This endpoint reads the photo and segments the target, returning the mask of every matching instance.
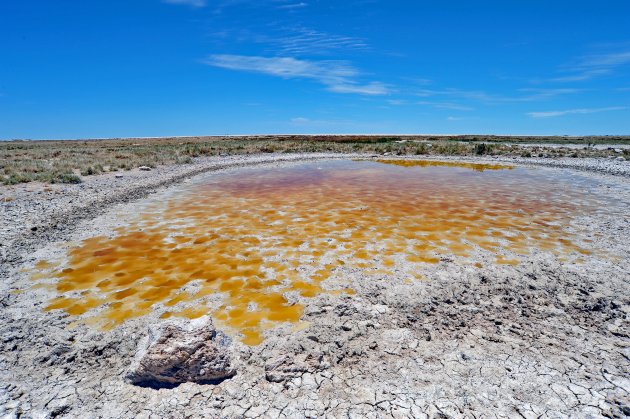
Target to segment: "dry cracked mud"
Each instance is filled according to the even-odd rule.
[[[267,318],[260,328],[261,341],[247,341],[244,328],[219,316],[229,298],[210,293],[203,302],[206,313],[218,313],[216,327],[232,337],[231,354],[235,375],[206,385],[188,382],[172,387],[135,386],[125,379],[140,341],[146,336],[149,327],[171,321],[162,317],[174,307],[194,318],[199,312],[199,300],[159,301],[152,309],[110,326],[88,320],[107,310],[108,302],[79,313],[50,308],[64,279],[41,261],[60,263],[60,269],[71,262],[70,255],[95,236],[114,240],[129,228],[151,229],[159,223],[138,226],[138,217],[180,193],[210,182],[219,183],[258,170],[289,173],[304,164],[257,159],[238,163],[254,168],[234,168],[203,174],[130,202],[109,203],[82,220],[66,214],[76,223],[71,229],[42,227],[46,234],[39,240],[27,224],[29,240],[11,235],[11,252],[3,261],[0,291],[0,414],[9,417],[433,417],[622,417],[630,415],[630,268],[630,181],[625,167],[615,168],[616,175],[594,172],[584,165],[579,172],[568,168],[534,167],[507,162],[525,172],[548,179],[561,178],[573,199],[590,197],[601,206],[584,211],[558,212],[559,231],[573,238],[572,245],[588,243],[596,251],[579,253],[576,246],[554,252],[525,243],[530,250],[514,255],[507,250],[505,261],[517,257],[519,263],[498,263],[495,253],[474,244],[466,256],[450,253],[436,244],[430,250],[437,260],[410,261],[396,254],[390,264],[380,259],[378,248],[367,247],[369,265],[353,266],[354,252],[343,256],[344,266],[332,270],[316,292],[306,292],[299,277],[301,289],[281,289],[285,306],[301,306],[297,321]],[[404,216],[397,218],[401,231],[388,227],[395,212],[384,214],[378,230],[406,240]],[[298,259],[297,273],[308,276],[317,268],[308,257],[288,255],[271,266]],[[301,207],[289,192],[280,197],[301,211],[317,207],[313,201]],[[183,285],[191,295],[204,288],[193,280]],[[422,170],[391,165],[404,180],[404,170]],[[354,219],[378,224],[377,212],[374,220],[367,215]],[[490,173],[471,170],[462,176],[484,176]],[[239,184],[222,192],[248,191]],[[33,218],[31,214],[15,216],[15,222]],[[311,243],[303,252],[317,251]],[[104,195],[115,187],[102,186]],[[261,234],[261,249],[268,245]]]

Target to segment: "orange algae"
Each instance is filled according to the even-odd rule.
[[[549,188],[545,178],[519,168],[501,176],[492,172],[512,166],[446,162],[395,160],[385,165],[369,162],[345,162],[305,164],[290,168],[245,170],[235,175],[217,175],[203,183],[190,186],[177,196],[151,205],[134,223],[111,238],[102,236],[87,239],[68,253],[67,265],[62,269],[42,261],[36,267],[50,270],[58,296],[49,302],[47,310],[61,309],[74,316],[85,315],[84,321],[107,329],[159,309],[162,318],[175,317],[196,318],[210,313],[217,322],[241,334],[243,342],[252,346],[262,343],[264,330],[284,322],[299,324],[304,308],[299,299],[314,297],[322,293],[355,293],[349,288],[330,290],[322,285],[330,278],[338,278],[349,269],[361,269],[365,276],[381,277],[400,270],[408,283],[424,277],[418,271],[448,255],[464,261],[476,252],[502,252],[494,258],[497,264],[517,265],[520,261],[508,252],[523,256],[535,249],[549,250],[562,257],[582,257],[590,252],[574,244],[574,236],[566,230],[571,220],[588,206],[577,204],[580,195],[567,189]]]

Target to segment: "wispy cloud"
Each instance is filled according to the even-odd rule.
[[[414,77],[404,77],[402,78],[410,82],[414,85],[421,86],[426,86],[431,84],[435,82],[434,81],[430,79],[426,78]]]
[[[213,36],[223,43],[227,38],[242,43],[251,42],[264,45],[267,53],[281,56],[285,55],[294,57],[320,55],[331,55],[335,53],[362,52],[370,50],[370,46],[365,39],[349,36],[340,35],[316,30],[311,28],[299,25],[258,28],[236,28],[214,32]]]
[[[390,99],[386,101],[388,102],[387,103],[394,106],[399,106],[408,105],[409,103],[409,101],[402,99]]]
[[[527,114],[531,117],[536,118],[543,118],[556,117],[575,114],[590,114],[604,112],[614,111],[618,111],[628,109],[625,107],[606,107],[604,108],[586,108],[557,111],[535,112],[531,112]]]
[[[191,6],[197,8],[205,7],[207,5],[206,0],[163,0],[164,3],[174,4],[185,5]]]
[[[549,79],[546,81],[559,82],[572,82],[585,81],[612,73],[620,67],[630,64],[630,49],[600,54],[595,54],[581,57],[576,62],[563,66],[562,70],[566,75]]]
[[[458,103],[450,102],[421,101],[411,101],[404,99],[390,99],[386,101],[390,105],[397,106],[420,105],[425,106],[429,106],[438,109],[450,110],[459,111],[472,111],[475,109],[470,106],[466,106]]]
[[[308,3],[302,2],[298,2],[300,3],[290,3],[277,6],[278,9],[283,9],[287,10],[298,9],[303,8],[308,6]]]
[[[385,95],[391,92],[388,86],[380,82],[370,82],[366,84],[359,84],[348,81],[347,82],[331,85],[329,86],[328,90],[338,93],[353,93],[367,95]]]
[[[428,97],[443,96],[492,104],[515,102],[526,102],[542,100],[562,95],[578,93],[584,89],[563,88],[557,89],[543,89],[525,88],[516,90],[518,94],[510,96],[495,94],[483,91],[473,91],[450,88],[442,90],[421,89],[416,91],[416,95],[422,97]]]
[[[261,10],[268,11],[273,9],[281,11],[290,12],[306,8],[310,5],[307,1],[285,0],[212,0],[209,4],[212,8],[215,14],[220,14],[225,12],[230,9],[234,9],[239,8],[241,12],[245,9],[250,10]]]
[[[390,92],[389,88],[384,84],[375,81],[364,84],[358,82],[359,71],[347,63],[342,61],[327,60],[322,61],[302,60],[290,57],[269,57],[234,55],[211,55],[204,63],[216,67],[234,70],[265,74],[286,79],[312,79],[322,84],[330,91],[340,93],[351,93],[369,95],[384,95]]]
[[[367,50],[369,47],[366,41],[362,39],[354,37],[338,35],[319,31],[301,26],[284,28],[279,36],[267,39],[264,41],[276,46],[280,53],[291,55],[319,55],[328,53],[334,51]]]
[[[570,75],[552,78],[546,81],[557,82],[576,82],[589,80],[596,77],[610,73],[610,70],[606,69],[593,69],[591,70],[583,70],[580,72]]]
[[[302,60],[290,57],[271,57],[232,55],[224,54],[226,55],[212,55],[206,61],[207,64],[214,66],[228,69],[262,73],[285,78],[307,78],[319,80],[326,84],[335,84],[341,82],[358,75],[358,71],[344,62],[338,61],[316,61]]]
[[[583,58],[580,64],[581,67],[588,68],[608,69],[614,67],[630,63],[630,51],[625,51],[621,52],[611,53],[607,54],[593,55]]]
[[[472,107],[450,102],[436,102],[424,101],[420,101],[415,103],[419,105],[431,106],[438,109],[442,109],[460,111],[471,111],[475,109]]]

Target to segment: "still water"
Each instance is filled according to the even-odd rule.
[[[104,329],[115,327],[128,319],[158,311],[163,319],[173,316],[195,318],[210,313],[217,323],[234,331],[246,345],[261,344],[264,330],[284,321],[298,324],[304,311],[299,297],[313,297],[321,293],[354,293],[352,286],[332,288],[326,286],[326,280],[355,268],[361,270],[366,281],[373,276],[402,276],[410,280],[420,280],[422,268],[446,258],[480,267],[480,255],[490,255],[494,264],[517,265],[534,251],[545,251],[574,264],[593,252],[591,240],[580,235],[575,220],[601,206],[600,197],[584,192],[593,186],[587,178],[560,176],[555,172],[507,166],[448,162],[414,161],[331,161],[302,163],[272,168],[251,168],[206,176],[204,180],[178,187],[166,199],[150,203],[129,226],[118,229],[114,237],[90,237],[68,252],[67,260],[60,264],[39,262],[37,279],[51,283],[58,297],[51,300],[46,310],[61,310]],[[209,302],[220,298],[220,303],[211,308]]]

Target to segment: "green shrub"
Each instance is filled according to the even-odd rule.
[[[51,183],[56,183],[77,184],[82,182],[82,181],[80,177],[74,174],[66,173],[62,174],[60,174],[55,177],[51,180]]]
[[[475,155],[482,155],[491,154],[494,148],[493,145],[485,143],[478,143],[480,144],[475,144],[474,149],[474,151],[473,149]]]
[[[24,173],[19,173],[15,174],[12,174],[7,177],[3,179],[3,183],[7,185],[11,185],[30,182],[34,180],[34,178],[32,175]]]
[[[426,145],[428,144],[421,143],[415,147],[414,154],[419,155],[424,155],[429,154],[429,147]]]

